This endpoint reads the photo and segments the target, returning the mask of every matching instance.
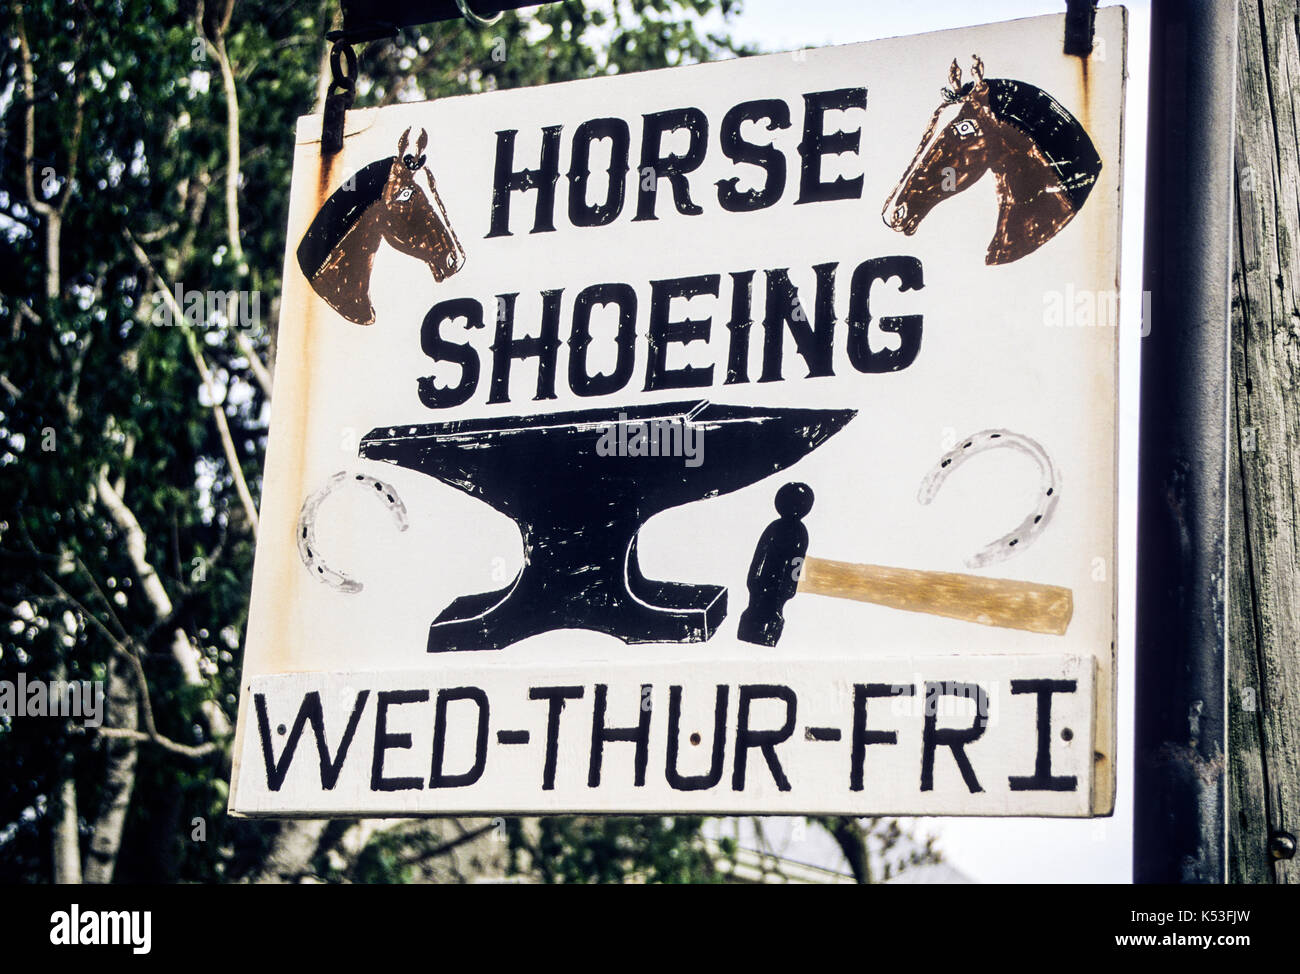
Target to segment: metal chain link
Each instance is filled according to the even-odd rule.
[[[331,82],[329,95],[333,95],[337,92],[346,92],[350,95],[354,93],[357,74],[357,56],[350,43],[339,39],[333,44],[330,54]]]

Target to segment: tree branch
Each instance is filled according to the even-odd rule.
[[[15,4],[15,28],[20,54],[24,106],[23,176],[26,197],[30,208],[44,219],[46,232],[45,275],[45,293],[48,300],[57,298],[61,288],[59,263],[61,220],[60,211],[37,196],[34,179],[36,118],[35,113],[35,79],[31,51],[26,34],[23,3]]]
[[[157,618],[167,618],[173,612],[173,605],[155,570],[147,558],[147,539],[138,521],[121,496],[110,482],[105,468],[101,468],[96,484],[96,495],[124,537],[129,558],[147,599]],[[180,667],[186,683],[196,687],[206,687],[199,665],[200,654],[183,629],[178,626],[173,632],[172,655]],[[204,700],[201,706],[210,734],[217,738],[229,736],[231,723],[214,700]]]
[[[124,728],[99,727],[96,732],[102,737],[152,743],[157,745],[170,752],[190,758],[202,758],[217,752],[218,746],[216,742],[209,741],[197,746],[187,745],[174,741],[155,731],[150,733]]]
[[[227,3],[219,22],[213,26],[214,37],[210,38],[204,33],[204,41],[218,63],[222,77],[226,112],[227,130],[226,134],[227,164],[225,168],[225,203],[228,246],[240,280],[248,276],[241,239],[238,193],[241,171],[239,113],[238,95],[235,77],[225,44],[225,32],[229,25],[234,3]],[[269,400],[271,394],[272,381],[269,371],[246,336],[238,329],[231,329],[236,345],[249,362],[251,372]],[[199,29],[203,33],[203,23]]]
[[[54,214],[54,208],[37,196],[34,177],[35,155],[35,79],[31,52],[26,33],[23,3],[17,2],[14,9],[15,31],[19,47],[23,88],[24,115],[23,170],[24,185],[27,201],[32,210],[47,218]]]
[[[849,817],[829,817],[822,820],[824,825],[838,844],[848,863],[856,881],[860,884],[869,884],[874,882],[865,834],[857,820]]]
[[[82,883],[82,869],[80,849],[78,798],[75,777],[75,763],[73,753],[66,751],[58,758],[57,797],[54,812],[52,833],[54,882],[62,885]],[[60,660],[54,670],[54,678],[61,681],[65,676],[65,664]],[[62,632],[62,622],[56,618],[51,625],[58,632]]]
[[[265,397],[269,400],[272,394],[272,377],[270,372],[243,331],[234,327],[233,332],[236,344],[240,351],[249,362],[250,369],[262,390]]]
[[[254,537],[259,529],[256,506],[249,491],[222,406],[224,396],[218,397],[216,383],[191,331],[187,327],[184,331],[186,343],[211,401],[211,410],[231,475]],[[123,233],[135,258],[146,270],[153,280],[161,298],[168,306],[175,320],[184,321],[185,315],[174,295],[130,232],[124,228]]]
[[[101,736],[131,740],[143,740],[158,744],[168,750],[190,757],[201,757],[216,751],[216,742],[208,742],[198,746],[185,745],[171,740],[157,731],[147,678],[141,662],[139,650],[129,636],[119,640],[93,612],[48,574],[42,572],[41,577],[56,593],[63,602],[75,609],[79,616],[93,624],[108,641],[114,652],[132,667],[133,681],[136,687],[136,700],[140,708],[144,732],[126,728],[97,728]]]
[[[238,206],[238,191],[240,176],[240,156],[239,111],[234,73],[226,51],[224,33],[218,32],[211,40],[204,34],[204,40],[218,64],[222,78],[227,119],[226,144],[228,161],[225,174],[225,201],[228,245],[238,273],[241,277],[246,273],[240,233],[240,222]]]
[[[418,851],[402,857],[397,860],[397,866],[414,865],[441,856],[449,854],[459,847],[475,840],[494,829],[495,825],[491,822],[472,830],[466,830],[456,819],[456,823],[462,830],[462,834],[426,851]]]
[[[259,525],[256,505],[249,490],[222,405],[226,395],[217,396],[218,386],[191,330],[187,328],[183,331],[186,343],[211,400],[211,410],[237,493],[243,507],[253,535],[257,536]]]
[[[135,785],[139,753],[136,740],[109,739],[104,748],[106,762],[99,808],[92,825],[84,872],[84,881],[91,884],[106,884],[111,882],[115,872]],[[134,654],[120,653],[111,660],[108,668],[107,711],[103,720],[133,728],[138,724],[141,701],[148,699],[147,687],[141,686],[134,692],[121,672],[128,656],[139,667]]]

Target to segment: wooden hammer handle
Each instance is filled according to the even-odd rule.
[[[808,557],[803,562],[798,591],[860,601],[988,625],[1063,636],[1073,615],[1073,602],[1071,589],[1036,583],[963,574],[866,565]]]

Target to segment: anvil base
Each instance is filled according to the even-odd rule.
[[[564,596],[544,584],[540,593],[534,579],[542,580],[544,575],[523,569],[511,584],[499,590],[458,597],[431,624],[428,640],[428,652],[499,649],[536,634],[573,627],[575,601],[582,606],[582,628],[603,632],[630,644],[663,642],[682,643],[706,641],[714,635],[727,614],[727,594],[725,586],[658,581],[645,578],[637,565],[634,540],[627,554],[626,585],[622,577],[570,577],[574,587]]]

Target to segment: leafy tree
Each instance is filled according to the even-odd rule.
[[[705,880],[718,878],[697,818],[547,819],[522,822],[270,822],[233,820],[225,816],[231,737],[270,402],[294,119],[321,107],[329,74],[324,32],[337,20],[336,3],[274,0],[21,0],[0,18],[0,481],[0,678],[104,680],[107,718],[97,730],[51,720],[0,718],[0,879],[11,881],[218,881],[323,879],[358,883],[472,878],[494,862],[546,881]],[[363,50],[356,107],[668,66],[748,52],[700,28],[701,15],[739,6],[729,0],[621,0],[601,8],[569,0],[502,18],[490,31],[448,23],[409,31]],[[263,326],[249,333],[218,314],[201,329],[161,326],[175,290],[258,294]],[[850,851],[886,824],[832,823]]]

